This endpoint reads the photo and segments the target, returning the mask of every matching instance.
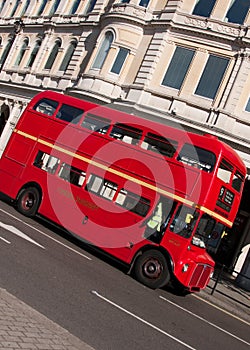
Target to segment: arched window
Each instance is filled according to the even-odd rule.
[[[104,63],[110,49],[112,43],[114,39],[114,36],[112,32],[111,31],[107,31],[109,32],[106,32],[105,37],[99,49],[96,57],[93,64],[92,68],[101,69]]]
[[[76,41],[72,41],[69,46],[64,57],[59,69],[59,71],[66,71],[69,64],[74,53],[75,49],[77,45],[77,43]]]
[[[0,13],[4,7],[4,6],[6,2],[6,0],[2,0],[0,4]]]
[[[30,0],[26,0],[26,1],[22,10],[20,16],[23,16],[26,12],[30,4]]]
[[[18,7],[20,1],[18,0],[16,0],[14,5],[10,14],[10,17],[13,17]]]
[[[41,0],[40,6],[38,10],[37,15],[41,15],[43,12],[47,4],[48,0]]]
[[[30,67],[28,68],[32,67],[32,66],[34,62],[36,57],[41,45],[41,40],[39,40],[41,39],[37,40],[33,49],[29,58],[27,65],[27,67]]]
[[[75,0],[69,12],[69,14],[75,14],[80,4],[81,0]]]
[[[50,11],[50,15],[54,14],[57,10],[59,6],[61,0],[55,0],[53,3],[53,4]]]
[[[27,51],[28,44],[28,40],[29,39],[25,38],[22,45],[16,60],[14,65],[17,66],[19,66],[24,56],[26,49]]]
[[[6,46],[4,50],[0,59],[0,69],[2,69],[2,67],[4,64],[6,60],[12,46],[13,40],[13,38],[10,38],[8,41]]]
[[[97,0],[89,0],[88,4],[86,8],[85,13],[89,13],[93,11],[91,10],[93,10]]]
[[[44,68],[47,69],[51,69],[53,65],[53,64],[55,61],[58,54],[59,49],[61,46],[61,42],[58,38],[55,43],[53,48],[52,49],[47,61]]]

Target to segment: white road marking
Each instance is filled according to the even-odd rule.
[[[6,230],[11,232],[16,235],[22,238],[39,247],[43,249],[45,249],[45,248],[34,240],[32,239],[21,231],[13,226],[5,224],[1,222],[0,223],[0,227],[1,227]]]
[[[202,317],[197,315],[190,311],[171,301],[167,299],[164,297],[160,296],[161,299],[180,309],[204,322],[217,329],[230,336],[247,345],[250,345],[250,343],[229,332],[222,328],[207,320]]]
[[[30,225],[22,220],[7,212],[2,209],[0,209],[0,211],[11,217],[20,222],[28,227],[33,229],[34,230],[38,232],[44,236],[57,243],[79,255],[85,258],[86,259],[91,261],[92,259],[89,257],[81,253],[74,249],[59,241],[38,229],[31,225]]]
[[[0,237],[1,240],[8,244],[10,244],[12,243],[2,237]]]
[[[120,310],[131,316],[150,327],[168,337],[181,344],[187,348],[193,350],[195,350],[196,349],[187,344],[183,342],[179,339],[175,337],[161,329],[145,320],[131,312],[122,307],[103,296],[96,291],[92,291],[92,294],[96,295],[99,298],[115,307]]]
[[[243,323],[248,324],[246,325],[250,326],[250,323],[243,319],[233,314],[210,302],[209,301],[202,298],[196,295],[192,294],[192,296],[208,304],[213,307],[230,316],[242,322]]]

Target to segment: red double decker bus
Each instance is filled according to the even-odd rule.
[[[51,91],[45,91],[33,98],[20,118],[0,160],[0,190],[14,200],[19,211],[29,217],[39,214],[60,225],[79,238],[96,246],[126,264],[140,282],[151,288],[158,288],[166,285],[173,280],[188,291],[198,291],[206,286],[214,267],[214,262],[206,250],[215,236],[218,242],[226,227],[232,227],[240,202],[246,171],[243,162],[234,150],[211,135],[198,135],[147,120],[112,109]]]

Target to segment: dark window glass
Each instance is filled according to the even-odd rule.
[[[96,194],[106,199],[111,201],[114,197],[115,194],[117,190],[117,184],[107,180],[95,175],[91,174],[88,180],[87,187],[86,185],[86,190],[87,190]]]
[[[229,62],[229,60],[228,59],[212,55],[210,55],[202,75],[196,90],[195,94],[212,99],[214,99],[223,77]]]
[[[126,124],[119,123],[115,124],[115,125],[111,131],[110,136],[113,138],[123,141],[123,142],[135,145],[138,144],[142,134],[142,130],[135,128]]]
[[[163,80],[162,85],[168,86],[176,89],[180,89],[188,70],[194,55],[194,50],[192,50],[180,47],[176,47],[174,54],[166,73]]]
[[[227,21],[232,23],[243,24],[248,13],[250,5],[250,0],[234,0],[227,13],[226,18]]]
[[[176,151],[176,149],[178,145],[177,141],[174,141],[152,133],[148,133],[145,137],[141,145],[142,148],[145,149],[158,153],[168,157],[173,157]]]
[[[89,130],[91,130],[102,134],[106,134],[109,128],[110,124],[110,120],[105,118],[100,117],[93,114],[89,114],[89,112],[84,119],[81,125],[83,127]]]
[[[209,17],[212,11],[215,4],[216,0],[199,0],[196,4],[195,9],[194,7],[193,14],[196,15],[197,15],[205,17]]]
[[[177,158],[177,160],[178,160],[193,167],[198,168],[207,172],[211,172],[213,169],[215,165],[216,160],[216,156],[211,152],[201,148],[195,146],[191,144],[184,144]]]
[[[55,101],[45,98],[43,98],[34,105],[33,110],[34,110],[47,115],[52,116],[54,113],[59,104],[57,101]]]
[[[56,157],[50,155],[42,151],[38,151],[37,155],[33,164],[37,167],[43,170],[52,174],[54,174],[55,173],[60,162],[60,160]]]
[[[75,107],[69,105],[63,104],[57,113],[56,118],[69,122],[73,124],[77,124],[80,120],[83,115],[84,111]]]
[[[246,106],[245,111],[250,112],[250,97]]]
[[[117,197],[115,202],[119,205],[128,210],[143,217],[145,217],[147,214],[150,208],[150,200],[147,199],[139,196],[136,194],[128,191],[124,189],[122,189],[119,193]]]
[[[77,168],[65,163],[63,163],[58,174],[61,178],[70,183],[79,187],[81,187],[82,186],[84,182],[86,177],[86,173]]]
[[[244,178],[242,174],[237,171],[236,172],[233,177],[232,186],[233,188],[239,192],[241,192],[244,181]]]
[[[111,69],[111,72],[116,74],[120,74],[122,68],[129,53],[129,50],[124,48],[120,48],[114,63]]]
[[[190,208],[186,206],[182,205],[181,204],[177,210],[177,211],[173,220],[170,225],[170,231],[171,231],[183,237],[188,238],[192,235],[192,232],[199,216],[198,212],[197,211],[196,213],[194,208]]]

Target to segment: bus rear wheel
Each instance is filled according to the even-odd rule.
[[[150,288],[155,289],[160,288],[168,284],[170,279],[170,275],[167,262],[164,256],[160,251],[156,250],[148,250],[138,257],[135,262],[134,269],[135,278],[140,282]]]
[[[40,202],[40,195],[38,189],[34,187],[29,187],[21,190],[17,199],[17,208],[19,212],[28,217],[33,217],[36,215]]]

